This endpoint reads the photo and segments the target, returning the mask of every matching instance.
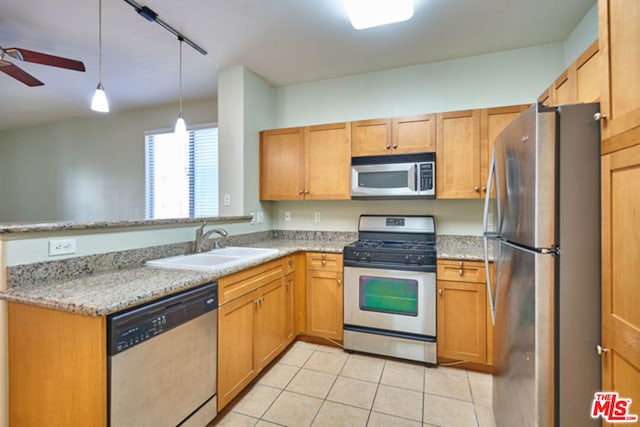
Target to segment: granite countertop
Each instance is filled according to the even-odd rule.
[[[98,272],[80,277],[68,279],[53,280],[46,282],[39,281],[11,287],[5,291],[0,291],[0,299],[91,316],[105,316],[150,301],[204,284],[245,269],[300,251],[342,253],[344,246],[354,241],[339,239],[334,240],[273,238],[238,246],[273,248],[278,249],[277,253],[247,262],[209,272],[140,266]],[[437,243],[438,259],[482,260],[484,256],[482,238],[477,236],[438,236]]]
[[[182,269],[180,270],[145,266],[102,272],[68,280],[53,281],[43,284],[30,284],[12,287],[5,291],[0,291],[0,299],[91,316],[104,316],[184,290],[208,283],[224,276],[300,251],[316,251],[341,253],[344,246],[350,242],[343,241],[303,240],[288,240],[272,239],[250,245],[256,247],[266,247],[278,249],[278,253],[226,268],[220,268],[213,272],[206,272]]]

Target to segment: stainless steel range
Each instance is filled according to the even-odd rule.
[[[433,216],[408,216],[362,215],[359,220],[358,235],[359,240],[344,248],[344,349],[390,356],[433,364],[437,363],[436,330],[436,268],[435,225]]]

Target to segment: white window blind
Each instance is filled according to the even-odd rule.
[[[188,138],[181,140],[172,132],[147,132],[145,136],[146,215],[148,219],[218,216],[218,127],[204,127],[188,131]]]

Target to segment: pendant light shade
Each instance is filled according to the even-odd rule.
[[[91,105],[91,109],[98,112],[109,112],[109,106],[107,98],[102,83],[102,76],[103,72],[102,59],[103,54],[102,49],[102,0],[99,0],[99,26],[98,24],[99,32],[99,81],[97,85],[96,90],[92,99]]]
[[[183,115],[182,108],[182,49],[183,39],[180,37],[178,37],[179,43],[179,109],[178,118],[175,125],[174,133],[180,138],[187,138],[188,136],[186,125]]]

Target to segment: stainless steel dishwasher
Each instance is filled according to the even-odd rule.
[[[216,416],[217,346],[217,283],[212,283],[111,315],[107,317],[109,398],[109,426],[119,426],[204,426]]]

